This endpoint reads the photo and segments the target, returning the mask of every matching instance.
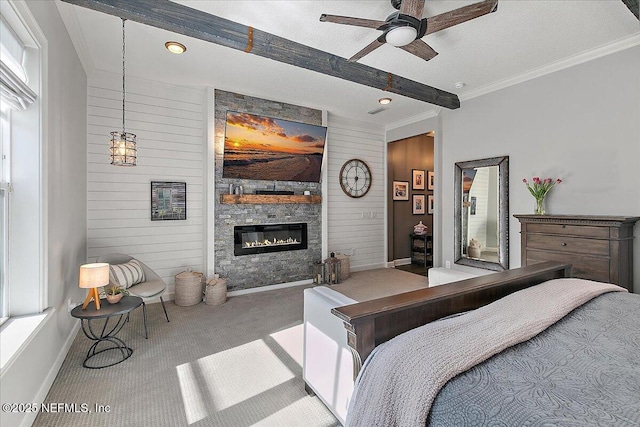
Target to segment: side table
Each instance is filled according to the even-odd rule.
[[[99,369],[115,365],[122,362],[132,356],[133,350],[126,345],[124,341],[116,336],[126,322],[130,313],[135,309],[143,305],[143,301],[141,297],[125,296],[116,304],[108,304],[105,298],[100,310],[96,310],[95,305],[91,304],[83,310],[81,305],[76,306],[71,312],[72,316],[81,320],[82,329],[86,337],[95,341],[89,349],[83,364],[84,368],[95,369]],[[94,356],[107,351],[118,351],[122,354],[120,359],[112,363],[100,365],[90,365],[89,362]],[[96,331],[92,326],[92,321],[104,318],[104,325]],[[103,342],[108,347],[98,351],[98,346]],[[115,324],[109,325],[111,319],[117,317]]]

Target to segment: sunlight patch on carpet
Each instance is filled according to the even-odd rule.
[[[185,413],[188,423],[192,424],[207,417],[210,413],[223,410],[248,400],[294,378],[295,374],[283,364],[263,340],[257,340],[243,345],[198,359],[197,361],[177,366],[177,370],[181,388]]]
[[[176,367],[182,396],[184,409],[188,424],[192,424],[207,417],[208,413],[206,403],[203,396],[200,391],[198,384],[197,372],[195,372],[191,363],[187,364],[183,364]]]
[[[251,427],[268,426],[297,426],[304,425],[304,420],[300,420],[300,414],[306,414],[311,418],[313,412],[313,417],[317,417],[318,419],[327,418],[327,425],[335,425],[335,420],[327,409],[322,405],[314,405],[312,401],[314,398],[310,396],[306,396],[296,401],[256,423],[251,425]]]
[[[303,324],[301,324],[296,326],[274,333],[270,335],[291,358],[301,367],[303,362],[303,347],[301,344],[303,341]]]

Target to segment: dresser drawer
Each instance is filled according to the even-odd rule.
[[[578,257],[574,255],[552,252],[529,250],[526,254],[526,265],[530,265],[546,261],[556,261],[569,264],[572,264],[571,277],[574,277],[605,282],[610,282],[609,268],[610,264],[608,259],[604,258],[586,256]]]
[[[528,234],[527,239],[527,249],[535,249],[564,252],[568,252],[576,254],[587,254],[609,256],[609,241],[584,238],[549,235]]]
[[[531,223],[527,225],[527,233],[534,233],[557,234],[577,236],[597,237],[608,238],[609,236],[609,227],[586,226],[553,224]]]

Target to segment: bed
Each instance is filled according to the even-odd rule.
[[[631,426],[640,425],[640,362],[637,357],[640,352],[640,297],[614,285],[569,278],[569,266],[553,262],[535,265],[371,301],[335,308],[331,311],[343,320],[357,368],[366,360],[358,377],[347,417],[347,426],[421,426],[602,425]]]

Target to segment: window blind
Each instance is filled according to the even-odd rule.
[[[6,105],[9,108],[25,110],[36,98],[36,94],[26,83],[26,74],[22,66],[24,54],[24,46],[20,40],[9,26],[4,19],[0,19],[0,96],[4,109]]]

